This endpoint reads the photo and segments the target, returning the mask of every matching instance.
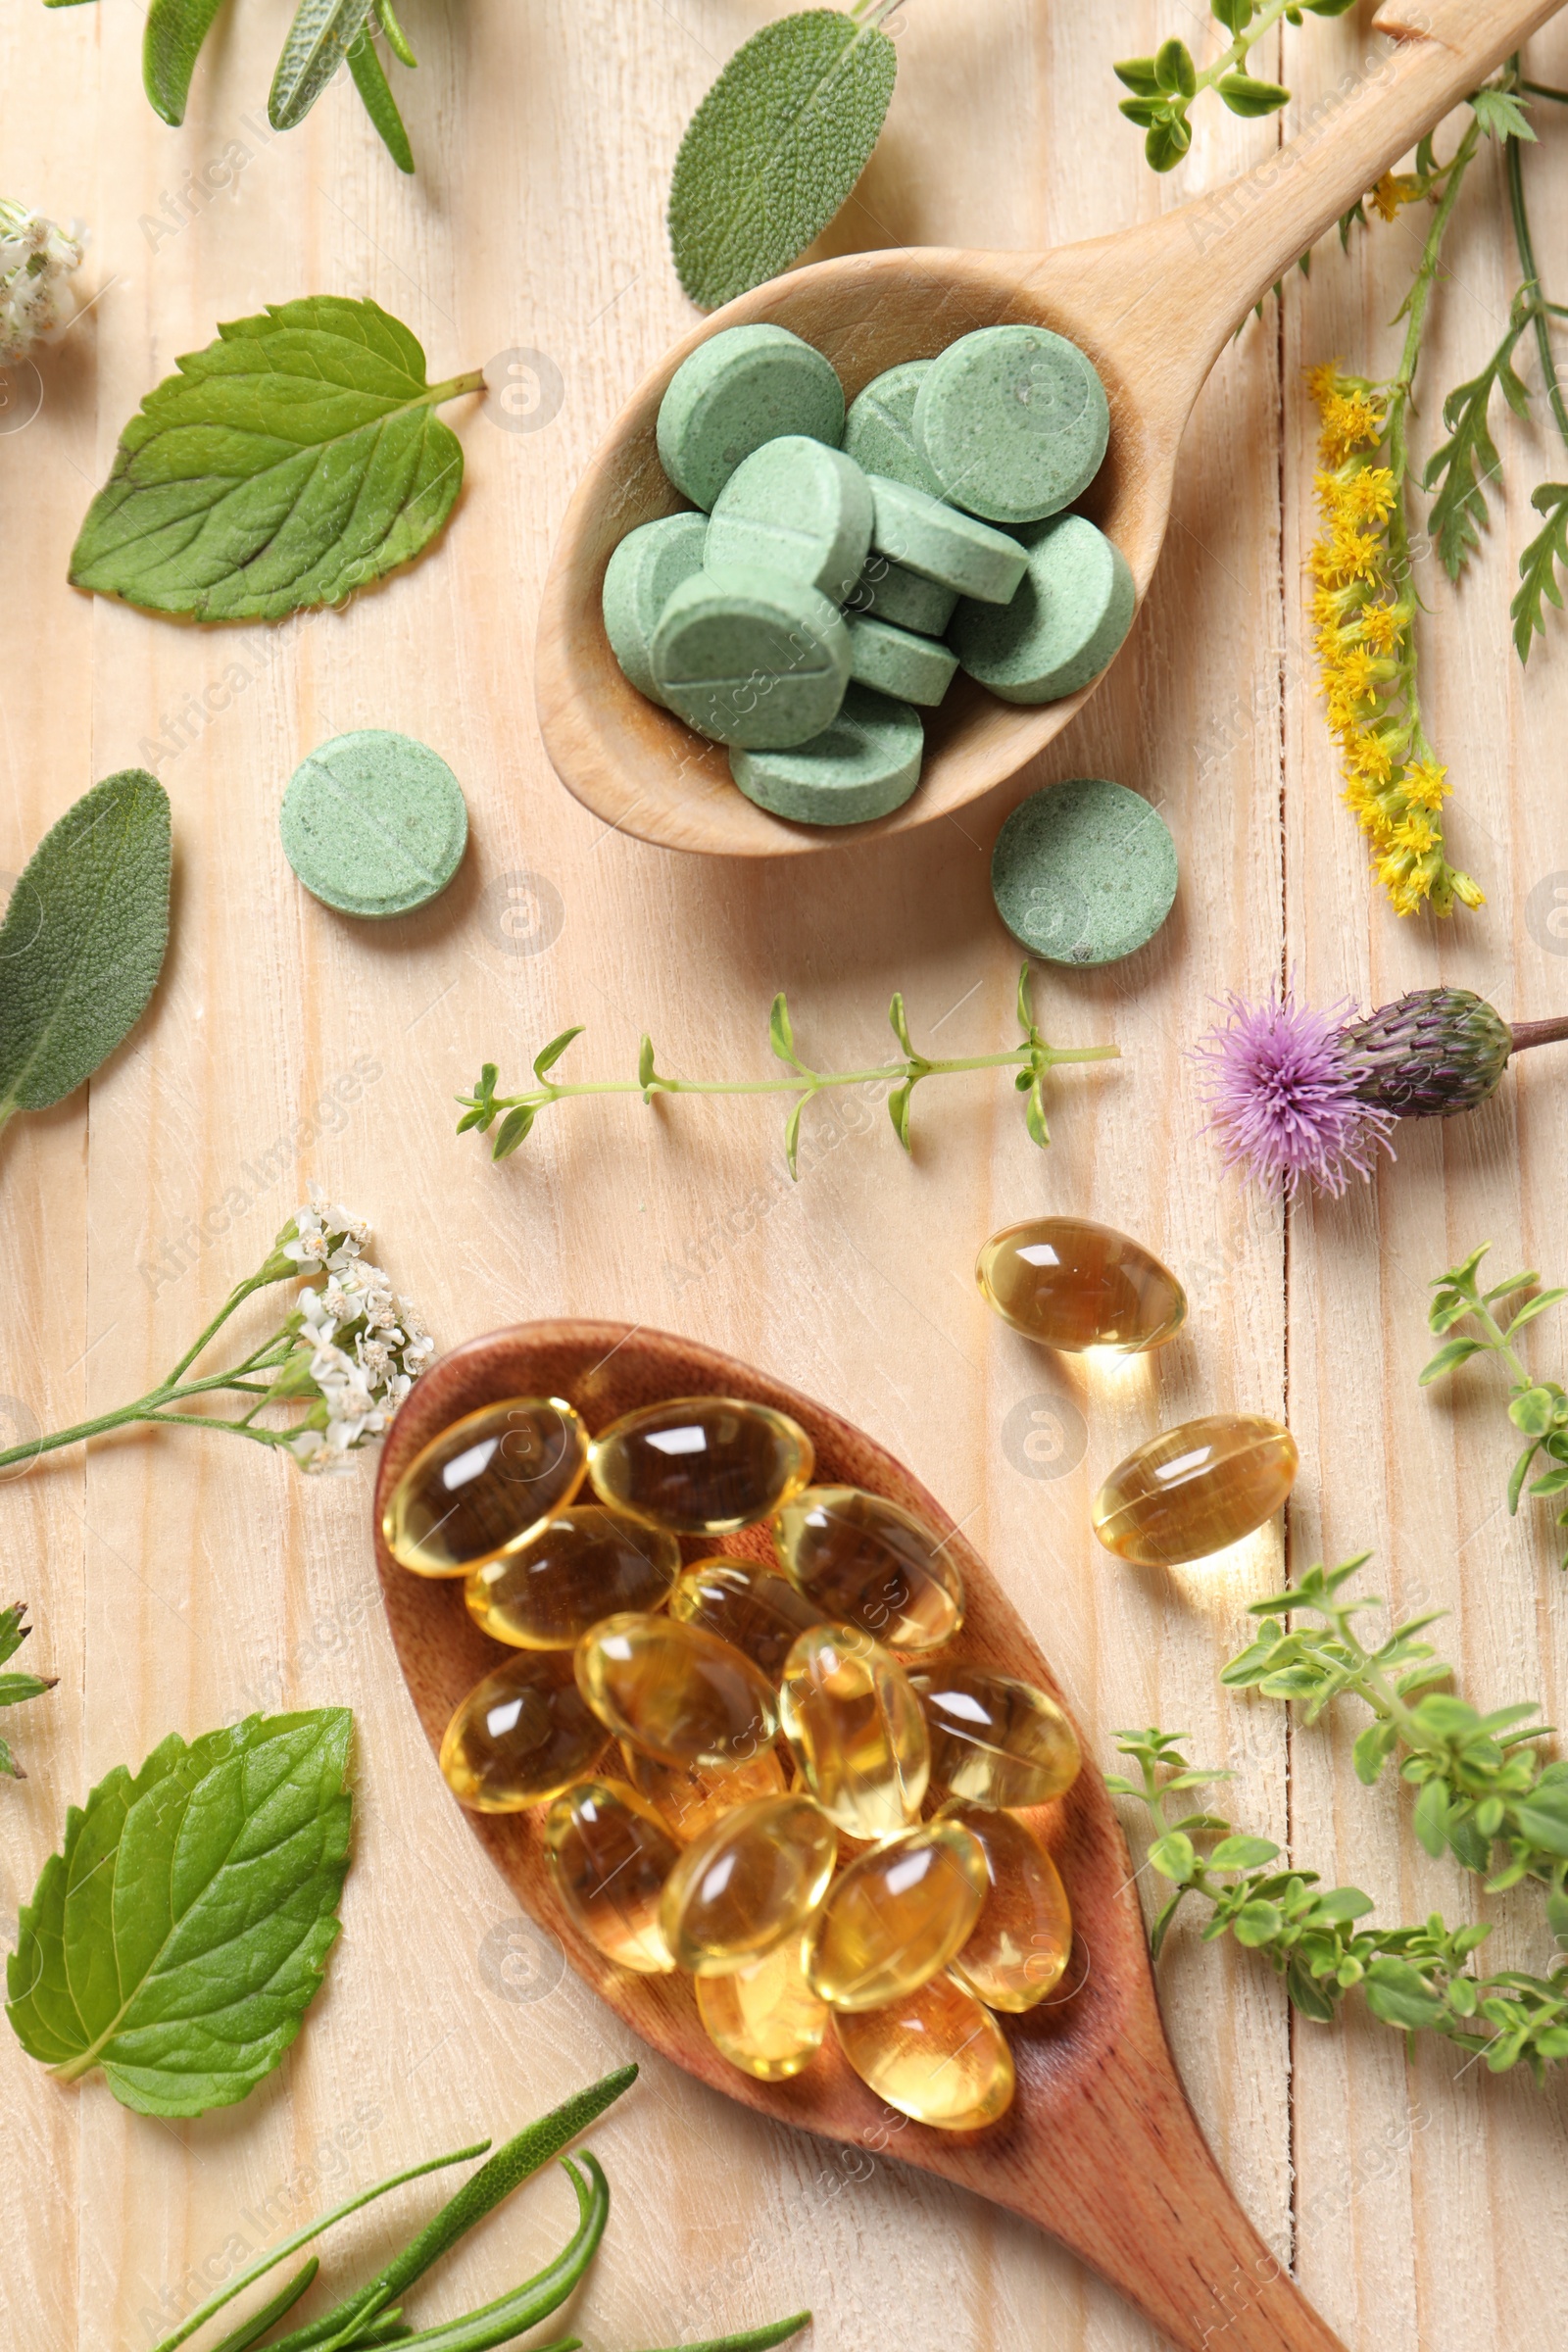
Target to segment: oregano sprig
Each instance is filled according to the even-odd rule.
[[[491,1154],[496,1161],[511,1155],[528,1136],[541,1110],[564,1100],[596,1095],[638,1095],[646,1103],[662,1094],[796,1096],[785,1125],[785,1153],[792,1179],[798,1176],[797,1158],[801,1119],[806,1106],[824,1091],[851,1086],[887,1086],[889,1116],[903,1149],[910,1151],[910,1104],[915,1086],[925,1079],[982,1069],[1012,1068],[1016,1090],[1026,1096],[1025,1124],[1032,1141],[1044,1149],[1050,1142],[1044,1096],[1045,1083],[1055,1066],[1118,1058],[1118,1047],[1053,1048],[1035,1023],[1030,993],[1031,968],[1026,961],[1020,972],[1016,1003],[1022,1036],[1018,1047],[988,1054],[938,1058],[921,1054],[912,1044],[902,993],[893,996],[888,1017],[904,1057],[872,1067],[836,1072],[819,1071],[799,1056],[785,994],[774,997],[768,1030],[773,1054],[795,1074],[787,1078],[741,1080],[681,1079],[659,1072],[652,1038],[642,1036],[636,1080],[558,1081],[548,1075],[583,1029],[577,1024],[557,1035],[534,1058],[535,1089],[514,1095],[497,1094],[498,1064],[485,1062],[473,1093],[457,1098],[465,1109],[456,1132],[487,1132],[499,1118]]]
[[[1514,1334],[1568,1296],[1568,1286],[1541,1290],[1538,1272],[1523,1270],[1481,1292],[1479,1269],[1492,1245],[1483,1243],[1460,1264],[1436,1279],[1428,1320],[1434,1334],[1454,1333],[1421,1371],[1420,1384],[1424,1388],[1455,1372],[1474,1355],[1490,1352],[1500,1359],[1511,1375],[1507,1417],[1528,1441],[1513,1465],[1507,1488],[1509,1515],[1516,1515],[1527,1478],[1540,1455],[1550,1465],[1531,1481],[1528,1492],[1532,1498],[1549,1501],[1568,1493],[1568,1393],[1557,1381],[1533,1379],[1513,1346]],[[1556,1525],[1568,1528],[1567,1506],[1557,1514]],[[1568,1570],[1567,1551],[1558,1566]]]
[[[1200,72],[1183,40],[1169,37],[1152,57],[1129,58],[1114,65],[1113,73],[1134,95],[1120,102],[1120,113],[1145,130],[1145,158],[1155,172],[1167,172],[1183,159],[1191,145],[1190,108],[1205,92],[1211,89],[1232,113],[1249,120],[1275,114],[1289,102],[1290,92],[1283,85],[1246,72],[1250,51],[1283,20],[1299,25],[1304,12],[1323,18],[1338,18],[1354,5],[1354,0],[1210,0],[1212,15],[1232,38],[1216,60]]]
[[[1200,1934],[1206,1943],[1231,1936],[1240,1946],[1259,1952],[1282,1979],[1293,2007],[1318,2023],[1333,2023],[1348,1992],[1359,1985],[1375,2018],[1403,2032],[1432,2031],[1481,2057],[1492,2072],[1505,2072],[1524,2060],[1540,2082],[1546,2067],[1568,2057],[1568,1975],[1541,1977],[1514,1972],[1477,1977],[1468,1964],[1492,1932],[1485,1922],[1450,1929],[1437,1912],[1421,1925],[1383,1928],[1371,1922],[1372,1899],[1356,1886],[1324,1886],[1315,1871],[1274,1867],[1282,1850],[1270,1839],[1238,1833],[1227,1819],[1207,1810],[1172,1812],[1172,1802],[1192,1789],[1233,1777],[1225,1770],[1193,1766],[1184,1751],[1187,1736],[1153,1729],[1118,1732],[1115,1746],[1139,1766],[1139,1779],[1107,1773],[1107,1788],[1142,1802],[1156,1834],[1146,1860],[1173,1888],[1152,1930],[1152,1952],[1156,1960],[1178,1909],[1192,1897],[1210,1906]]]

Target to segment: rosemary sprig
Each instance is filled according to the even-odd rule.
[[[1485,1877],[1489,1893],[1534,1879],[1547,1888],[1547,1917],[1554,1936],[1568,1936],[1568,1762],[1542,1760],[1535,1746],[1550,1733],[1532,1701],[1482,1713],[1447,1689],[1456,1674],[1419,1635],[1446,1611],[1429,1611],[1393,1628],[1377,1647],[1366,1647],[1355,1630],[1357,1616],[1384,1603],[1371,1595],[1345,1595],[1344,1589],[1371,1555],[1363,1553],[1331,1570],[1314,1565],[1298,1585],[1251,1605],[1250,1614],[1262,1620],[1255,1640],[1221,1671],[1224,1685],[1302,1706],[1309,1724],[1343,1694],[1357,1696],[1372,1714],[1351,1751],[1357,1777],[1372,1787],[1396,1755],[1400,1777],[1418,1789],[1413,1824],[1420,1842],[1435,1858],[1449,1850],[1466,1871]]]
[[[1423,1369],[1419,1383],[1424,1388],[1452,1373],[1473,1356],[1488,1351],[1500,1358],[1512,1375],[1507,1416],[1528,1441],[1514,1464],[1506,1492],[1510,1515],[1516,1515],[1526,1480],[1539,1453],[1553,1465],[1532,1481],[1528,1490],[1533,1499],[1551,1499],[1568,1492],[1568,1394],[1558,1382],[1533,1380],[1513,1347],[1513,1336],[1525,1325],[1568,1296],[1568,1287],[1539,1290],[1540,1274],[1524,1270],[1481,1293],[1477,1269],[1492,1246],[1488,1242],[1437,1279],[1428,1323],[1434,1334],[1448,1333],[1467,1323],[1471,1328],[1448,1340]],[[1535,1293],[1501,1323],[1494,1309],[1527,1291]],[[1567,1506],[1557,1514],[1557,1526],[1568,1527]],[[1558,1566],[1568,1570],[1567,1551]]]
[[[1232,1936],[1241,1946],[1259,1951],[1283,1979],[1293,2007],[1319,2023],[1333,2022],[1348,1991],[1359,1984],[1374,2016],[1397,2030],[1437,2032],[1501,2073],[1523,2060],[1541,2082],[1546,2066],[1568,2057],[1568,1976],[1540,1978],[1509,1971],[1479,1978],[1469,1971],[1470,1958],[1492,1932],[1486,1923],[1449,1929],[1438,1913],[1419,1926],[1381,1928],[1368,1922],[1373,1900],[1355,1886],[1323,1887],[1315,1871],[1272,1869],[1282,1850],[1270,1840],[1235,1832],[1229,1820],[1205,1810],[1171,1816],[1170,1800],[1186,1790],[1233,1777],[1223,1770],[1195,1767],[1183,1751],[1186,1736],[1154,1728],[1116,1734],[1117,1751],[1137,1761],[1140,1778],[1106,1775],[1108,1788],[1142,1802],[1156,1833],[1146,1859],[1174,1888],[1151,1932],[1156,1960],[1176,1911],[1192,1895],[1211,1906],[1201,1932],[1204,1942]]]
[[[857,1085],[887,1085],[889,1116],[902,1147],[909,1152],[909,1113],[913,1087],[926,1078],[983,1069],[1013,1068],[1017,1091],[1026,1096],[1025,1122],[1030,1137],[1042,1149],[1051,1142],[1044,1103],[1044,1083],[1055,1066],[1119,1058],[1118,1047],[1053,1048],[1035,1025],[1030,995],[1030,966],[1026,961],[1020,972],[1016,1004],[1022,1036],[1018,1047],[988,1054],[935,1059],[918,1054],[911,1043],[902,993],[893,995],[888,1020],[903,1050],[903,1058],[864,1069],[823,1073],[807,1064],[798,1054],[785,995],[781,991],[770,1007],[769,1036],[772,1054],[796,1074],[788,1078],[737,1081],[677,1079],[659,1072],[651,1037],[642,1036],[637,1079],[562,1083],[547,1075],[583,1030],[580,1024],[564,1030],[541,1050],[532,1062],[537,1088],[517,1095],[497,1095],[498,1066],[485,1062],[475,1092],[456,1098],[465,1108],[456,1132],[486,1131],[500,1118],[491,1155],[499,1161],[520,1147],[543,1107],[573,1097],[637,1094],[647,1103],[660,1094],[743,1095],[795,1095],[785,1127],[785,1155],[792,1178],[798,1177],[797,1157],[801,1117],[808,1103],[828,1090]]]
[[[0,1709],[27,1701],[42,1695],[55,1687],[58,1677],[43,1678],[19,1670],[0,1674]],[[0,1612],[0,1666],[12,1657],[33,1629],[25,1621],[27,1603],[19,1602]],[[26,1777],[8,1742],[0,1738],[0,1774],[20,1780]]]

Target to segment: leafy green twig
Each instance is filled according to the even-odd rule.
[[[1155,172],[1166,172],[1185,157],[1191,143],[1190,107],[1203,92],[1212,89],[1232,113],[1250,120],[1267,116],[1286,106],[1291,94],[1284,86],[1245,72],[1250,53],[1283,19],[1298,24],[1303,12],[1326,18],[1339,17],[1354,5],[1354,0],[1210,0],[1212,15],[1232,37],[1217,59],[1200,73],[1185,44],[1176,37],[1166,40],[1152,57],[1126,59],[1114,65],[1113,73],[1134,95],[1120,102],[1120,112],[1146,131],[1145,158]]]
[[[1490,1352],[1500,1358],[1512,1376],[1507,1416],[1528,1441],[1512,1469],[1506,1492],[1510,1515],[1516,1515],[1526,1480],[1539,1453],[1552,1465],[1530,1483],[1528,1491],[1534,1499],[1552,1499],[1568,1492],[1568,1394],[1558,1382],[1533,1380],[1513,1346],[1513,1336],[1536,1317],[1568,1297],[1568,1287],[1539,1290],[1540,1275],[1532,1269],[1517,1273],[1482,1293],[1477,1270],[1492,1245],[1483,1243],[1467,1259],[1436,1279],[1428,1325],[1436,1335],[1455,1331],[1463,1323],[1471,1328],[1448,1340],[1423,1369],[1419,1382],[1424,1388],[1452,1373],[1477,1353]],[[1501,1323],[1493,1309],[1526,1292],[1534,1293]],[[1568,1527],[1567,1506],[1557,1514],[1557,1526]],[[1568,1570],[1568,1552],[1558,1565]]]
[[[1519,562],[1520,584],[1510,605],[1515,647],[1522,662],[1527,662],[1535,633],[1545,633],[1544,602],[1549,601],[1561,610],[1563,600],[1557,577],[1558,566],[1568,567],[1568,483],[1547,481],[1532,493],[1532,505],[1546,518],[1541,531],[1522,550]],[[1518,136],[1510,136],[1505,155],[1512,223],[1523,281],[1521,293],[1528,297],[1544,386],[1551,416],[1562,440],[1568,446],[1568,408],[1558,376],[1550,330],[1550,318],[1564,315],[1562,308],[1546,299],[1537,264],[1522,172],[1522,150]],[[1565,101],[1564,94],[1545,85],[1520,81],[1519,87],[1534,95]]]
[[[262,1267],[239,1283],[161,1384],[137,1399],[76,1425],[0,1450],[0,1470],[131,1424],[173,1425],[221,1430],[266,1446],[288,1448],[307,1471],[344,1467],[346,1454],[381,1434],[434,1348],[407,1300],[393,1293],[387,1275],[361,1255],[369,1227],[311,1186],[311,1200],[283,1226]],[[325,1280],[301,1290],[293,1307],[270,1336],[227,1369],[190,1378],[190,1368],[240,1305],[255,1293],[278,1283],[318,1275]],[[233,1419],[178,1409],[197,1399],[226,1394],[249,1401]],[[272,1404],[305,1410],[281,1428],[268,1427],[256,1417]]]
[[[1373,1717],[1354,1741],[1352,1759],[1359,1780],[1373,1786],[1396,1755],[1400,1778],[1418,1788],[1413,1824],[1420,1842],[1435,1858],[1449,1850],[1467,1871],[1487,1877],[1487,1891],[1502,1890],[1530,1878],[1545,1885],[1552,1933],[1568,1936],[1568,1762],[1542,1762],[1535,1745],[1549,1734],[1532,1701],[1484,1714],[1446,1690],[1455,1673],[1419,1635],[1445,1611],[1429,1611],[1394,1628],[1377,1647],[1367,1648],[1354,1629],[1357,1616],[1384,1603],[1368,1595],[1344,1595],[1344,1589],[1371,1555],[1363,1553],[1333,1570],[1314,1565],[1297,1586],[1252,1604],[1249,1614],[1262,1619],[1255,1641],[1223,1668],[1221,1681],[1231,1688],[1257,1688],[1265,1696],[1302,1705],[1309,1723],[1345,1693],[1360,1698]],[[1303,1612],[1321,1622],[1301,1624]]]
[[[1206,1810],[1171,1815],[1169,1799],[1231,1775],[1192,1765],[1183,1751],[1186,1736],[1153,1729],[1116,1734],[1117,1751],[1137,1761],[1140,1778],[1106,1775],[1110,1790],[1139,1799],[1157,1832],[1147,1860],[1175,1889],[1158,1915],[1151,1938],[1155,1959],[1179,1905],[1193,1895],[1211,1906],[1201,1932],[1205,1942],[1231,1936],[1244,1947],[1259,1951],[1283,1979],[1293,2007],[1318,2022],[1332,2023],[1347,1992],[1359,1984],[1375,2017],[1405,2032],[1434,2031],[1484,2059],[1491,2071],[1503,2073],[1524,2059],[1540,2082],[1545,2066],[1568,2056],[1568,1979],[1505,1972],[1478,1979],[1469,1969],[1470,1958],[1492,1932],[1486,1923],[1449,1929],[1438,1913],[1421,1926],[1382,1928],[1366,1923],[1375,1906],[1363,1890],[1350,1886],[1322,1887],[1319,1873],[1271,1867],[1282,1850],[1269,1839],[1236,1833],[1228,1820]]]
[[[773,999],[768,1033],[773,1054],[796,1074],[788,1078],[733,1081],[677,1079],[658,1072],[652,1038],[642,1036],[637,1079],[573,1083],[554,1081],[548,1074],[583,1030],[580,1024],[566,1029],[545,1046],[533,1060],[536,1090],[516,1095],[497,1095],[498,1065],[486,1062],[473,1094],[456,1098],[465,1108],[456,1132],[487,1132],[499,1116],[491,1157],[502,1160],[521,1145],[542,1109],[564,1099],[596,1095],[638,1095],[648,1103],[659,1094],[739,1095],[795,1095],[785,1127],[785,1153],[791,1175],[796,1178],[800,1120],[807,1103],[828,1090],[856,1085],[889,1085],[888,1110],[901,1145],[908,1152],[910,1100],[915,1086],[925,1078],[992,1068],[1014,1068],[1016,1089],[1027,1097],[1024,1119],[1031,1138],[1043,1149],[1050,1141],[1044,1102],[1044,1084],[1054,1066],[1119,1058],[1117,1046],[1065,1049],[1052,1047],[1035,1024],[1030,997],[1030,965],[1021,968],[1016,1003],[1022,1037],[1018,1047],[990,1054],[936,1059],[917,1054],[910,1039],[902,993],[893,996],[888,1019],[905,1054],[902,1059],[858,1070],[822,1073],[800,1058],[784,993]]]
[[[0,1675],[0,1709],[39,1697],[55,1687],[58,1677],[43,1678],[20,1670]],[[20,1601],[0,1612],[0,1665],[12,1657],[33,1629],[25,1622],[26,1604]],[[20,1780],[26,1777],[8,1742],[0,1738],[0,1774]]]

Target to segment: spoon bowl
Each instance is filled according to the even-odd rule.
[[[543,1844],[543,1811],[466,1818],[517,1901],[625,2023],[674,2065],[773,2120],[898,2159],[952,2180],[1048,2229],[1137,2305],[1185,2352],[1199,2352],[1222,2327],[1230,2352],[1345,2352],[1264,2245],[1227,2187],[1182,2091],[1161,2027],[1127,1845],[1087,1743],[1085,1768],[1065,1797],[1032,1815],[1060,1868],[1074,1915],[1074,1951],[1058,1993],[1005,2026],[1018,2076],[1010,2112],[985,2132],[956,2135],[908,2121],[883,2104],[847,2066],[831,2034],[812,2064],[790,2082],[763,2083],[730,2066],[705,2035],[687,1978],[636,1976],[613,1965],[584,1939],[557,1898]],[[384,1502],[416,1452],[459,1416],[511,1396],[562,1396],[596,1432],[633,1408],[674,1396],[723,1394],[776,1406],[797,1418],[814,1443],[817,1480],[859,1486],[901,1504],[943,1533],[967,1588],[962,1659],[1034,1682],[1066,1705],[1050,1668],[995,1577],[942,1508],[896,1457],[840,1416],[739,1361],[687,1340],[620,1323],[568,1320],[527,1324],[472,1341],[430,1367],[400,1410],[383,1449],[374,1506],[383,1601],[406,1680],[433,1751],[461,1698],[501,1656],[469,1618],[458,1591],[399,1569],[378,1537]],[[770,1557],[765,1530],[748,1529],[722,1548]]]
[[[1143,601],[1169,516],[1181,433],[1213,361],[1260,296],[1391,165],[1548,16],[1560,0],[1419,0],[1383,8],[1374,24],[1398,45],[1319,110],[1318,120],[1250,173],[1185,206],[1111,236],[1039,254],[924,248],[837,257],[769,281],[712,315],[670,352],[637,388],[590,464],[566,513],[542,597],[536,657],[536,707],[546,750],[562,781],[608,825],[665,847],[737,857],[788,856],[921,825],[965,807],[1012,774],[1066,727],[1100,681],[1045,707],[1005,706],[962,674],[927,723],[924,771],[913,797],[891,815],[850,828],[796,825],[755,807],[733,785],[725,747],[706,742],[628,684],[610,650],[600,611],[605,565],[624,533],[684,504],[660,467],[654,436],[659,405],[676,368],[702,340],[730,326],[764,321],[794,330],[834,363],[850,400],[887,367],[933,355],[974,328],[1010,321],[1045,325],[1076,342],[1100,371],[1110,405],[1108,457],[1080,507],[1124,553]]]

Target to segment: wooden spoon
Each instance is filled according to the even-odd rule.
[[[644,379],[590,464],[566,514],[543,594],[536,656],[536,708],[547,752],[562,781],[607,824],[667,847],[726,856],[784,856],[917,826],[965,806],[1015,771],[1062,731],[1095,688],[1035,710],[1003,705],[962,675],[928,722],[924,775],[912,799],[890,816],[852,829],[795,826],[753,806],[731,782],[725,748],[706,743],[628,685],[612,656],[601,618],[602,580],[612,549],[631,527],[683,505],[657,462],[654,420],[674,368],[705,337],[732,325],[767,319],[796,331],[831,358],[852,400],[872,376],[900,362],[933,355],[971,329],[1004,320],[1041,322],[1070,337],[1093,359],[1110,397],[1111,430],[1108,458],[1082,506],[1127,555],[1142,599],[1166,530],[1182,430],[1214,360],[1263,292],[1417,139],[1550,15],[1559,0],[1405,0],[1382,9],[1373,27],[1396,36],[1396,50],[1365,63],[1320,105],[1297,139],[1247,175],[1185,206],[1111,236],[1039,254],[919,248],[847,256],[802,269],[740,297],[698,326]]]
[[[519,1902],[615,2011],[662,2055],[710,2085],[782,2123],[881,2152],[950,2180],[1048,2229],[1151,2318],[1183,2352],[1200,2352],[1223,2333],[1225,2352],[1345,2352],[1258,2236],[1226,2185],[1185,2097],[1161,2028],[1126,1841],[1086,1744],[1086,1765],[1071,1792],[1040,1815],[1071,1898],[1076,1934],[1063,1995],[1005,2023],[1018,2071],[1015,2103],[988,2132],[960,2136],[909,2123],[882,2104],[850,2070],[832,2039],[798,2079],[763,2084],[726,2064],[703,2032],[687,1979],[638,1976],[614,1967],[581,1936],[557,1899],[544,1852],[541,1812],[467,1819]],[[430,1368],[400,1411],[383,1448],[374,1512],[383,1598],[402,1668],[433,1750],[465,1693],[507,1654],[477,1632],[454,1583],[426,1581],[398,1568],[378,1539],[383,1503],[414,1453],[458,1416],[507,1396],[557,1396],[571,1401],[594,1431],[636,1406],[684,1394],[724,1394],[782,1407],[810,1433],[819,1480],[858,1485],[906,1506],[946,1533],[969,1596],[959,1654],[1061,1692],[999,1583],[938,1503],[893,1455],[831,1411],[734,1359],[686,1340],[620,1323],[565,1320],[526,1324],[470,1342]],[[750,1530],[722,1546],[767,1556],[765,1531]]]

